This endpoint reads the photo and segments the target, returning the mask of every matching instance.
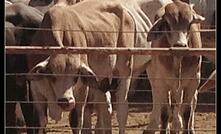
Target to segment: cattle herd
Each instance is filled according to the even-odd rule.
[[[96,134],[112,134],[112,110],[111,97],[115,95],[116,101],[116,107],[117,119],[119,127],[119,134],[125,134],[128,112],[128,92],[133,87],[136,80],[134,77],[139,75],[144,72],[147,72],[152,90],[153,107],[149,125],[143,132],[143,134],[153,134],[158,131],[162,134],[170,133],[173,134],[195,134],[194,127],[194,112],[196,108],[198,91],[208,91],[208,89],[215,88],[215,81],[216,71],[215,69],[209,78],[204,84],[200,85],[201,73],[202,56],[186,56],[176,53],[169,56],[161,55],[154,56],[146,55],[136,55],[114,54],[110,55],[103,53],[77,54],[35,54],[31,55],[19,54],[6,54],[6,134],[18,134],[18,129],[14,126],[21,121],[25,121],[26,129],[28,134],[45,134],[48,121],[48,116],[56,121],[61,120],[64,111],[69,112],[69,123],[74,134],[88,134],[92,133],[92,128],[91,115],[94,110],[97,116],[97,121],[94,130]],[[172,47],[189,48],[215,47],[215,34],[212,35],[213,41],[209,47],[205,45],[207,35],[198,33],[203,26],[215,26],[215,1],[185,0],[72,0],[5,0],[5,32],[6,46],[34,46],[85,47],[140,48],[168,48]],[[205,55],[209,60],[215,64],[215,55]],[[20,113],[17,112],[18,103],[21,108]],[[116,90],[115,94],[111,94],[110,90]],[[15,73],[19,75],[9,75]]]

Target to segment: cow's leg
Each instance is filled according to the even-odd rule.
[[[125,132],[125,126],[127,121],[128,113],[128,102],[127,98],[130,84],[131,80],[132,73],[133,57],[128,55],[118,55],[118,57],[116,65],[117,65],[116,67],[118,71],[120,77],[124,77],[120,79],[120,82],[117,88],[116,97],[117,107],[116,105],[117,118],[119,125],[119,132],[120,134],[124,134]]]
[[[33,125],[28,127],[34,127],[30,129],[28,129],[28,132],[31,133],[31,132],[35,134],[46,134],[47,117],[47,104],[40,103],[37,103],[33,104],[33,110],[32,114],[36,117],[30,117],[33,118],[32,121],[35,121],[30,124]],[[37,100],[40,101],[47,101],[45,100]]]
[[[76,108],[74,108],[74,110],[73,108],[69,114],[69,123],[72,130],[72,132],[73,134],[77,134],[76,127],[77,129],[78,123],[78,118],[79,120],[78,115]]]
[[[76,108],[72,110],[69,116],[69,120],[70,126],[72,129],[73,134],[80,134],[78,133],[85,134],[91,134],[91,111],[90,106],[86,106],[84,111],[84,115],[83,130],[80,130],[80,127],[82,115],[81,111],[82,107],[82,105],[80,106],[76,106]]]
[[[75,134],[91,134],[91,112],[92,114],[91,106],[92,105],[88,104],[87,105],[83,103],[81,102],[86,102],[85,103],[89,100],[90,101],[88,98],[88,95],[91,95],[91,90],[87,89],[87,87],[85,86],[81,86],[83,87],[78,88],[74,91],[74,95],[76,98],[76,102],[80,102],[82,103],[76,103],[75,109],[71,112],[69,117],[70,125],[72,128],[72,132]],[[74,128],[78,127],[77,128],[77,129]],[[75,118],[76,117],[78,118]],[[84,129],[81,129],[82,128]]]
[[[10,127],[8,128],[6,128],[6,134],[14,134],[12,133],[16,134],[16,132],[17,132],[15,128],[9,128],[11,127],[15,127],[16,123],[16,118],[15,109],[16,103],[7,103],[6,106],[6,127]]]
[[[36,114],[38,113],[34,112],[33,105],[32,103],[25,103],[28,102],[28,100],[32,101],[33,100],[32,97],[29,86],[30,86],[30,83],[28,81],[24,81],[18,80],[20,81],[16,83],[20,86],[18,87],[20,87],[18,95],[18,99],[22,101],[27,101],[24,103],[22,102],[20,104],[22,112],[27,128],[27,134],[33,134],[35,131],[36,130],[28,127],[32,127],[37,125],[34,124],[39,124],[39,122],[37,118]],[[35,113],[36,113],[35,115],[34,113]]]
[[[33,115],[35,115],[35,117],[32,117],[34,122],[31,127],[37,127],[32,129],[34,129],[34,134],[46,134],[47,117],[47,101],[45,97],[41,94],[38,92],[36,92],[40,89],[38,89],[36,84],[39,84],[34,82],[31,82],[31,94],[33,98],[33,101],[35,101],[33,104]],[[39,101],[40,101],[40,103],[36,103]],[[41,102],[45,102],[46,103],[41,103]]]
[[[183,128],[182,116],[180,112],[181,110],[181,105],[183,102],[183,91],[180,89],[176,89],[178,90],[172,90],[171,93],[172,107],[173,110],[172,113],[173,111],[172,115],[173,113],[172,117],[173,115],[172,121],[171,134],[179,134]]]
[[[98,134],[110,134],[112,133],[111,126],[111,115],[109,111],[109,105],[106,99],[107,99],[105,94],[101,91],[100,90],[96,90],[94,96],[94,102],[99,102],[93,106],[95,106],[95,108],[97,115],[97,120],[95,133]]]
[[[33,113],[38,116],[36,120],[33,121],[37,121],[32,125],[36,125],[34,126],[32,127],[37,127],[33,129],[35,129],[35,134],[46,134],[47,117],[47,104],[43,103],[45,104],[41,103],[36,103],[35,105],[34,103]],[[47,101],[42,99],[41,99],[40,101]]]
[[[160,134],[166,134],[166,128],[167,130],[170,114],[169,98],[168,89],[165,88],[167,87],[163,85],[165,84],[159,84],[163,82],[161,82],[157,80],[151,79],[150,81],[152,88],[153,107],[152,112],[150,118],[150,123],[148,126],[147,130],[144,131],[143,134],[153,134],[158,130],[160,129],[160,125],[161,127]]]
[[[184,134],[195,134],[194,129],[194,112],[196,108],[197,98],[198,93],[196,89],[197,89],[199,83],[192,80],[190,84],[188,84],[188,87],[184,89],[184,96],[183,101],[184,105],[182,105],[181,112],[182,117],[184,125],[184,129],[187,131],[184,131]]]
[[[116,98],[117,106],[116,105],[117,118],[119,125],[119,134],[124,134],[125,132],[125,126],[127,121],[128,113],[128,104],[127,95],[129,87],[130,81],[130,80],[125,78],[123,79],[122,79],[119,85],[120,88],[119,89],[116,94]],[[128,88],[125,87],[127,86]]]
[[[19,127],[24,127],[25,126],[25,122],[24,117],[22,113],[21,106],[20,108],[20,103],[17,103],[16,106],[16,125]],[[20,131],[22,131],[22,128],[19,128]]]
[[[35,134],[37,133],[36,129],[31,128],[31,127],[40,126],[40,122],[38,117],[39,117],[37,112],[36,109],[35,110],[32,103],[22,103],[20,104],[21,106],[22,112],[26,123],[27,129],[27,134]],[[30,102],[33,101],[33,100],[31,96],[31,92],[30,94]]]
[[[14,103],[8,102],[10,103],[6,103],[6,127],[15,127],[16,125],[16,116],[15,109],[16,103],[12,102]],[[6,101],[16,101],[16,90],[14,90],[16,85],[15,84],[15,80],[13,76],[6,76]],[[6,128],[6,134],[14,134],[12,133],[16,134],[16,132],[17,132],[15,128]]]

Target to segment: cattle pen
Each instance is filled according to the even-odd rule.
[[[7,44],[9,46],[5,46],[5,54],[24,54],[28,55],[35,54],[71,54],[83,54],[94,53],[109,54],[142,55],[169,55],[174,54],[198,56],[199,55],[208,56],[215,55],[216,48],[156,48],[125,48],[91,47],[84,48],[82,47],[63,47],[65,48],[57,47],[53,47],[27,46],[27,44],[20,46],[11,46]],[[150,79],[146,74],[143,74],[138,76],[134,76],[134,78],[139,80],[136,87],[133,91],[129,91],[128,103],[129,105],[129,111],[128,118],[126,126],[126,134],[141,134],[144,129],[148,126],[149,122],[149,118],[151,111],[152,107],[151,92],[150,86],[145,80]],[[199,93],[198,101],[196,110],[195,119],[195,128],[196,134],[215,134],[216,132],[216,90],[212,90],[205,93]],[[48,123],[46,129],[48,134],[68,134],[72,133],[71,129],[68,122],[68,112],[64,112],[64,116],[61,120],[57,122],[53,121],[49,116],[48,119]],[[117,122],[115,108],[115,104],[117,104],[113,94],[112,100],[112,104],[114,110],[112,114],[112,130],[113,134],[117,134],[117,130],[120,129]],[[11,101],[5,100],[5,104],[14,103],[58,103],[47,101],[45,102],[31,101],[29,99],[24,101]],[[108,128],[95,128],[95,124],[97,119],[95,113],[92,113],[92,126],[91,130],[100,129],[110,129]],[[5,74],[5,76],[15,76],[34,75],[32,74],[28,74],[25,72],[18,72]],[[22,125],[23,126],[5,126],[5,128],[16,128],[21,129],[21,133],[25,133],[26,126]],[[203,30],[200,32],[215,32],[215,30]],[[208,76],[205,76],[200,79],[204,81],[208,79]],[[101,103],[103,102],[87,102],[87,104]],[[210,62],[208,60],[203,62],[206,64]],[[87,128],[74,128],[77,129],[89,129]],[[117,92],[111,89],[111,93]],[[75,103],[86,103],[81,101]],[[176,79],[174,78],[167,78],[170,79]]]

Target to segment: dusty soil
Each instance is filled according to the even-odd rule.
[[[150,112],[148,112],[140,111],[139,109],[135,108],[131,108],[129,113],[127,125],[127,129],[126,133],[129,134],[142,134],[142,132],[149,123],[149,118]],[[195,126],[196,134],[215,134],[216,132],[216,114],[213,112],[196,112],[195,121]],[[49,124],[48,122],[47,128],[48,134],[71,134],[71,129],[69,128],[68,119],[68,113],[64,113],[64,118],[56,124],[51,120],[49,118]],[[113,130],[113,134],[117,134],[118,124],[117,126],[116,116],[116,112],[114,112],[112,118]],[[96,117],[97,116],[93,115],[92,119],[93,121],[93,125],[96,121]]]

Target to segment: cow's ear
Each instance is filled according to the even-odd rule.
[[[48,62],[49,58],[47,59],[46,60],[41,62],[31,69],[29,72],[30,75],[27,76],[27,79],[30,80],[35,81],[43,79],[42,78],[42,74],[50,73],[50,72],[47,66],[48,64]]]
[[[193,15],[193,19],[192,23],[199,23],[205,20],[205,17],[202,16],[196,13],[194,9],[194,4],[190,4],[190,7],[192,11]]]
[[[170,29],[167,29],[168,25],[166,21],[164,20],[166,19],[159,18],[154,24],[150,30],[147,37],[147,41],[151,41],[160,39],[163,35],[163,32],[161,31],[168,30]]]
[[[99,87],[98,82],[98,81],[95,74],[89,67],[84,64],[83,63],[80,67],[79,72],[80,72],[80,76],[82,83],[89,86],[94,88],[98,88]]]
[[[194,12],[193,15],[193,19],[192,23],[200,23],[205,20],[205,17],[202,16]]]

